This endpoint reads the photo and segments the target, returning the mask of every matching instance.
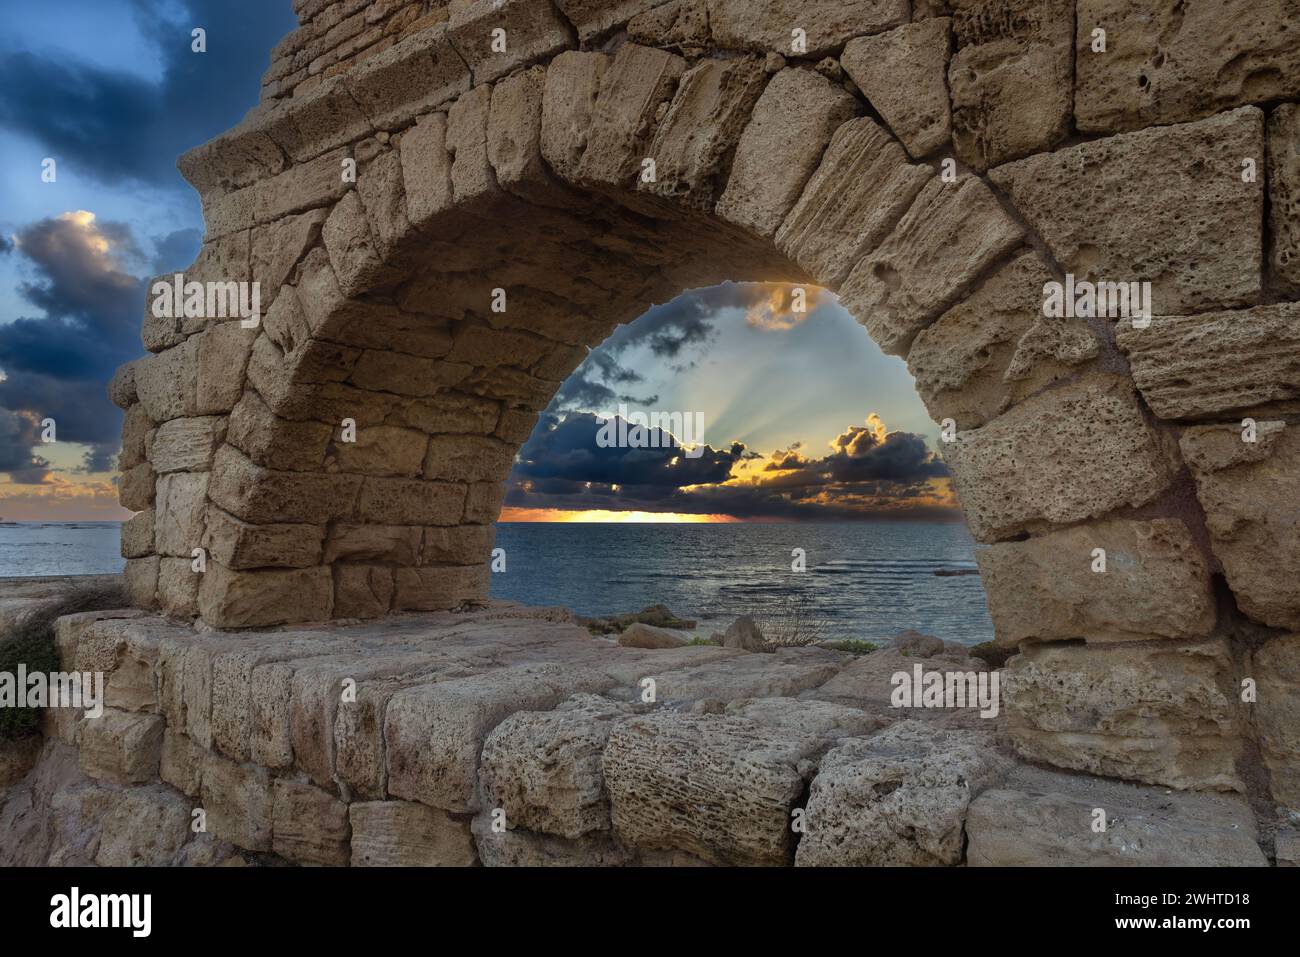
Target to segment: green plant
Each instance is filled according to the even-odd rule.
[[[767,616],[763,630],[769,649],[781,647],[802,647],[816,643],[822,638],[828,623],[826,619],[816,614],[811,599],[805,594],[787,596],[780,600],[771,614]]]
[[[55,623],[59,617],[79,612],[123,607],[129,603],[121,588],[87,587],[73,591],[61,600],[43,608],[28,617],[0,638],[0,672],[17,676],[19,665],[24,665],[27,672],[54,672],[61,669],[55,642]],[[14,740],[37,732],[40,720],[40,708],[0,708],[0,741]]]

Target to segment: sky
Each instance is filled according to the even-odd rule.
[[[114,486],[122,414],[106,398],[105,385],[117,366],[142,354],[139,333],[149,277],[186,268],[198,253],[203,225],[197,195],[174,168],[177,155],[233,126],[256,101],[271,49],[295,24],[290,0],[0,0],[0,301],[0,518],[49,521],[124,518]],[[885,356],[829,293],[811,289],[806,312],[792,312],[788,287],[730,284],[686,293],[614,332],[564,384],[521,452],[509,480],[504,520],[819,520],[950,517],[953,503],[946,470],[933,452],[936,434],[901,360]],[[678,412],[703,423],[698,455],[679,448],[603,448],[596,440],[600,425],[622,405],[632,412]],[[207,53],[192,53],[190,31],[200,25],[207,33]],[[56,441],[46,442],[51,418]]]

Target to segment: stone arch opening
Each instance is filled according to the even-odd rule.
[[[815,283],[835,291],[887,352],[908,356],[930,409],[957,429],[946,451],[981,560],[999,643],[1025,647],[1022,751],[1057,764],[1179,786],[1238,788],[1243,719],[1235,691],[1245,661],[1285,683],[1281,631],[1300,628],[1300,572],[1294,533],[1297,468],[1293,201],[1297,123],[1294,54],[1247,30],[1223,56],[1202,46],[1223,30],[1186,30],[1142,88],[1121,83],[1162,40],[1130,16],[1132,43],[1104,68],[1091,54],[1092,31],[1113,6],[1103,1],[795,4],[751,0],[409,4],[389,38],[319,64],[320,24],[342,22],[350,3],[301,0],[304,27],[277,50],[262,104],[234,131],[184,156],[180,166],[203,198],[208,234],[187,280],[261,282],[263,315],[257,326],[209,317],[145,320],[146,358],[124,368],[111,386],[125,416],[122,503],[140,514],[123,529],[134,601],[228,628],[455,607],[486,593],[485,555],[509,458],[562,378],[617,324],[682,289],[731,278]],[[1154,321],[1142,328],[1101,316],[1049,321],[1042,315],[1044,284],[1149,282]],[[1161,713],[1167,732],[1153,744],[1124,704],[1095,726],[1063,727],[1061,695],[1045,688],[1067,671],[1084,684],[1115,681]],[[1282,788],[1294,788],[1281,730],[1261,746]],[[1099,549],[1125,574],[1101,577],[1090,564]],[[345,419],[357,425],[357,443],[341,442]],[[1286,17],[1280,2],[1259,16]]]

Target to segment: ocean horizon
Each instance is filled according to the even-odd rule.
[[[920,522],[636,524],[628,523],[498,523],[495,547],[504,549],[505,572],[492,574],[491,596],[533,605],[560,605],[589,618],[633,612],[651,604],[664,604],[680,616],[696,620],[698,635],[723,631],[736,616],[748,613],[762,624],[796,616],[818,623],[824,638],[884,641],[903,630],[914,629],[968,645],[991,639],[993,632],[974,558],[975,544],[963,524]],[[0,522],[0,578],[121,572],[118,521]],[[795,549],[803,549],[805,571],[794,571]]]

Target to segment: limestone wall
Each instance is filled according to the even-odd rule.
[[[305,0],[296,6],[303,25],[276,48],[261,104],[236,129],[182,157],[181,169],[202,195],[208,232],[188,279],[260,281],[264,316],[256,327],[204,317],[144,320],[147,357],[120,370],[111,393],[125,410],[122,503],[138,513],[122,534],[135,603],[226,629],[452,608],[486,594],[488,548],[511,458],[560,382],[617,324],[689,286],[742,278],[817,283],[833,290],[887,352],[905,357],[931,414],[957,431],[944,449],[974,536],[999,642],[1022,649],[1007,676],[1026,690],[1011,719],[1020,753],[1049,763],[1184,788],[1252,788],[1261,801],[1298,806],[1294,696],[1300,611],[1299,231],[1295,225],[1300,165],[1300,46],[1287,37],[1300,16],[1298,0],[849,0],[811,4],[789,0],[509,0],[442,4]],[[1043,283],[1077,281],[1150,282],[1154,319],[1143,329],[1124,319],[1043,317]]]

